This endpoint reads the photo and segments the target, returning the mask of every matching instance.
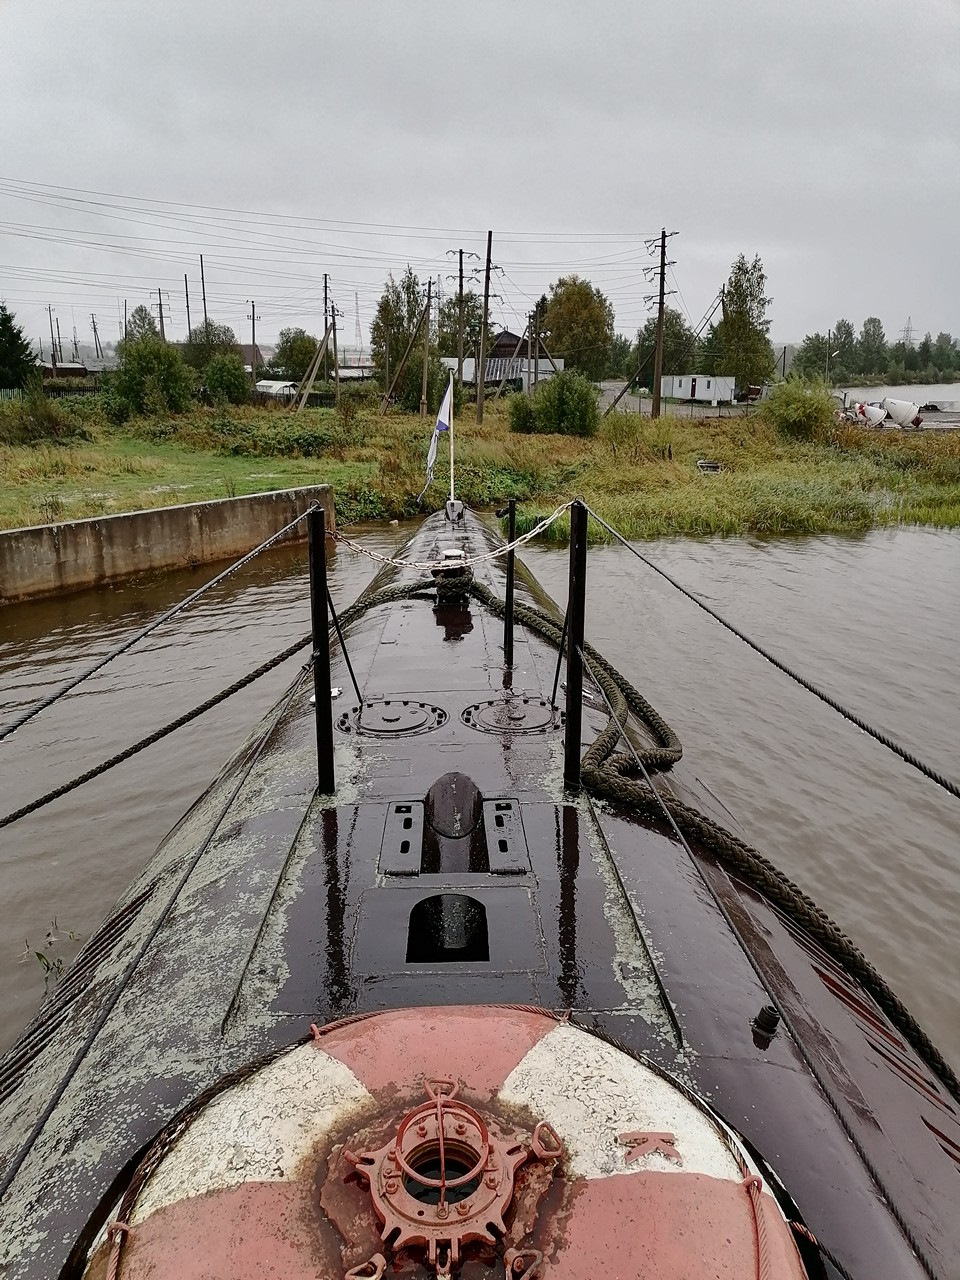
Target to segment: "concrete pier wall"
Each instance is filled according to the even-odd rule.
[[[161,570],[235,558],[253,549],[317,502],[325,508],[327,529],[335,527],[332,487],[321,485],[213,501],[158,508],[119,515],[0,532],[0,603],[78,590],[152,570]],[[302,521],[281,540],[294,542],[306,539],[306,521]]]

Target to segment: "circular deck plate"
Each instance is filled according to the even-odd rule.
[[[545,733],[563,725],[564,713],[543,699],[519,695],[514,697],[495,699],[470,706],[462,712],[461,717],[464,724],[479,731],[493,734],[514,733]]]
[[[414,700],[402,699],[375,699],[344,712],[337,720],[337,728],[344,732],[355,732],[381,737],[410,736],[428,732],[444,724],[447,718],[447,713],[440,708]]]

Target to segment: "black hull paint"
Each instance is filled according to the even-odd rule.
[[[692,859],[666,829],[562,791],[562,732],[488,733],[463,720],[465,709],[526,696],[534,706],[550,699],[556,653],[522,627],[516,628],[514,669],[502,669],[502,623],[475,603],[442,605],[419,599],[373,608],[351,628],[347,643],[365,697],[420,702],[447,713],[443,725],[412,736],[367,737],[349,727],[350,697],[333,704],[349,728],[336,730],[338,794],[318,801],[310,682],[270,716],[166,840],[42,1012],[0,1064],[0,1171],[17,1170],[0,1206],[0,1273],[10,1280],[73,1276],[94,1231],[106,1220],[129,1166],[163,1124],[222,1074],[304,1036],[310,1024],[394,1006],[515,1002],[560,1010],[652,1061],[703,1095],[777,1172],[804,1222],[857,1280],[960,1274],[960,1248],[953,1210],[960,1172],[960,1127],[953,1102],[864,991],[796,927],[697,848]],[[431,558],[438,539],[459,541],[470,554],[496,544],[496,535],[471,515],[455,536],[434,516],[413,540],[415,558]],[[471,832],[444,823],[452,776],[470,781]],[[784,1018],[769,1041],[752,1024],[760,1008],[773,1002]],[[605,721],[589,700],[583,709],[585,745]],[[502,595],[502,571],[493,566],[482,577]],[[544,601],[521,575],[517,598]],[[459,894],[460,904],[421,905],[445,892]],[[350,690],[338,653],[332,682]],[[682,764],[670,785],[684,789]]]

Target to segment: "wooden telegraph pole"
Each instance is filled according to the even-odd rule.
[[[464,309],[464,283],[463,252],[462,247],[459,251],[459,279],[458,302],[458,369],[457,374],[458,384],[462,386],[463,364]]]
[[[478,425],[483,423],[486,352],[486,341],[488,321],[492,246],[492,230],[488,230],[485,266],[483,308],[482,325],[476,371],[477,398],[476,403],[476,421]]]
[[[251,311],[248,318],[251,320],[251,369],[252,389],[256,392],[257,374],[256,321],[256,309],[254,300],[249,300]]]
[[[420,405],[420,417],[425,418],[427,410],[427,398],[429,363],[429,356],[431,317],[431,298],[432,278],[428,276],[426,304],[425,308],[426,322],[424,328],[423,362],[422,373],[422,387]]]
[[[207,336],[206,331],[208,323],[207,302],[205,286],[205,279],[203,259],[203,255],[199,254],[200,266],[203,312],[204,318],[205,337]]]
[[[666,294],[665,281],[667,265],[674,265],[666,260],[666,241],[677,232],[667,233],[663,227],[659,239],[660,247],[658,305],[653,386],[653,395],[651,411],[651,417],[656,418],[661,415],[661,389],[663,357],[665,298]]]

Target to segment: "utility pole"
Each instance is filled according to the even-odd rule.
[[[54,336],[54,332],[52,312],[52,307],[48,303],[48,316],[50,328],[51,348],[52,355],[51,360],[51,364],[54,376],[56,376],[57,368],[57,353],[56,342]]]
[[[124,299],[123,320],[123,337],[126,341],[128,329],[128,303],[126,299]]]
[[[666,241],[677,232],[667,233],[663,227],[659,239],[660,250],[658,304],[655,355],[651,417],[658,418],[661,414],[661,390],[663,355],[666,267],[673,264],[666,261]],[[648,248],[657,242],[656,240],[648,242]]]
[[[539,381],[540,330],[540,322],[539,299],[534,308],[534,379],[533,388],[535,393],[537,389]]]
[[[325,272],[323,277],[324,287],[324,323],[325,331],[329,324],[328,295],[328,273]],[[327,356],[325,352],[324,359],[324,380],[329,381],[329,372]]]
[[[73,335],[72,358],[73,363],[78,364],[80,363],[80,355],[76,327],[74,324],[73,329]]]
[[[356,317],[355,338],[357,350],[357,364],[360,365],[363,361],[363,342],[360,315],[359,300],[358,291],[355,291],[355,313]]]
[[[58,351],[59,363],[62,364],[64,363],[63,357],[61,333],[60,332],[59,319],[57,316],[56,323],[57,345]]]
[[[464,311],[464,283],[463,252],[462,247],[459,251],[459,278],[458,301],[458,382],[462,387],[463,359]]]
[[[390,386],[390,347],[391,333],[389,325],[385,325],[385,385]]]
[[[534,384],[531,377],[534,376],[534,312],[530,311],[530,315],[526,317],[526,392],[528,397],[534,395]]]
[[[204,270],[203,255],[199,254],[202,295],[202,300],[204,319],[205,337],[207,336],[206,331],[208,323],[207,306],[207,302],[205,286],[205,277]]]
[[[431,314],[431,298],[432,278],[428,276],[426,307],[426,323],[424,329],[424,338],[421,397],[420,406],[420,415],[421,419],[425,418],[427,410],[427,400]]]
[[[486,351],[486,341],[489,307],[491,263],[492,249],[492,231],[488,229],[484,279],[483,316],[476,372],[477,384],[476,421],[479,426],[483,421]]]
[[[95,346],[95,352],[97,357],[102,360],[104,357],[103,349],[99,339],[96,315],[91,312],[91,322]]]
[[[334,356],[335,404],[339,404],[340,392],[339,366],[336,322],[338,310],[335,304],[331,308],[332,341]]]
[[[161,341],[166,341],[165,336],[165,331],[163,311],[162,291],[159,287],[157,290],[158,296],[158,312],[160,335]]]
[[[189,296],[188,278],[185,272],[184,277],[185,296],[188,336],[188,338],[191,330],[190,303]]]
[[[255,301],[253,300],[248,300],[251,310],[247,318],[251,320],[251,377],[253,390],[256,391],[257,377],[256,320],[257,319]]]

